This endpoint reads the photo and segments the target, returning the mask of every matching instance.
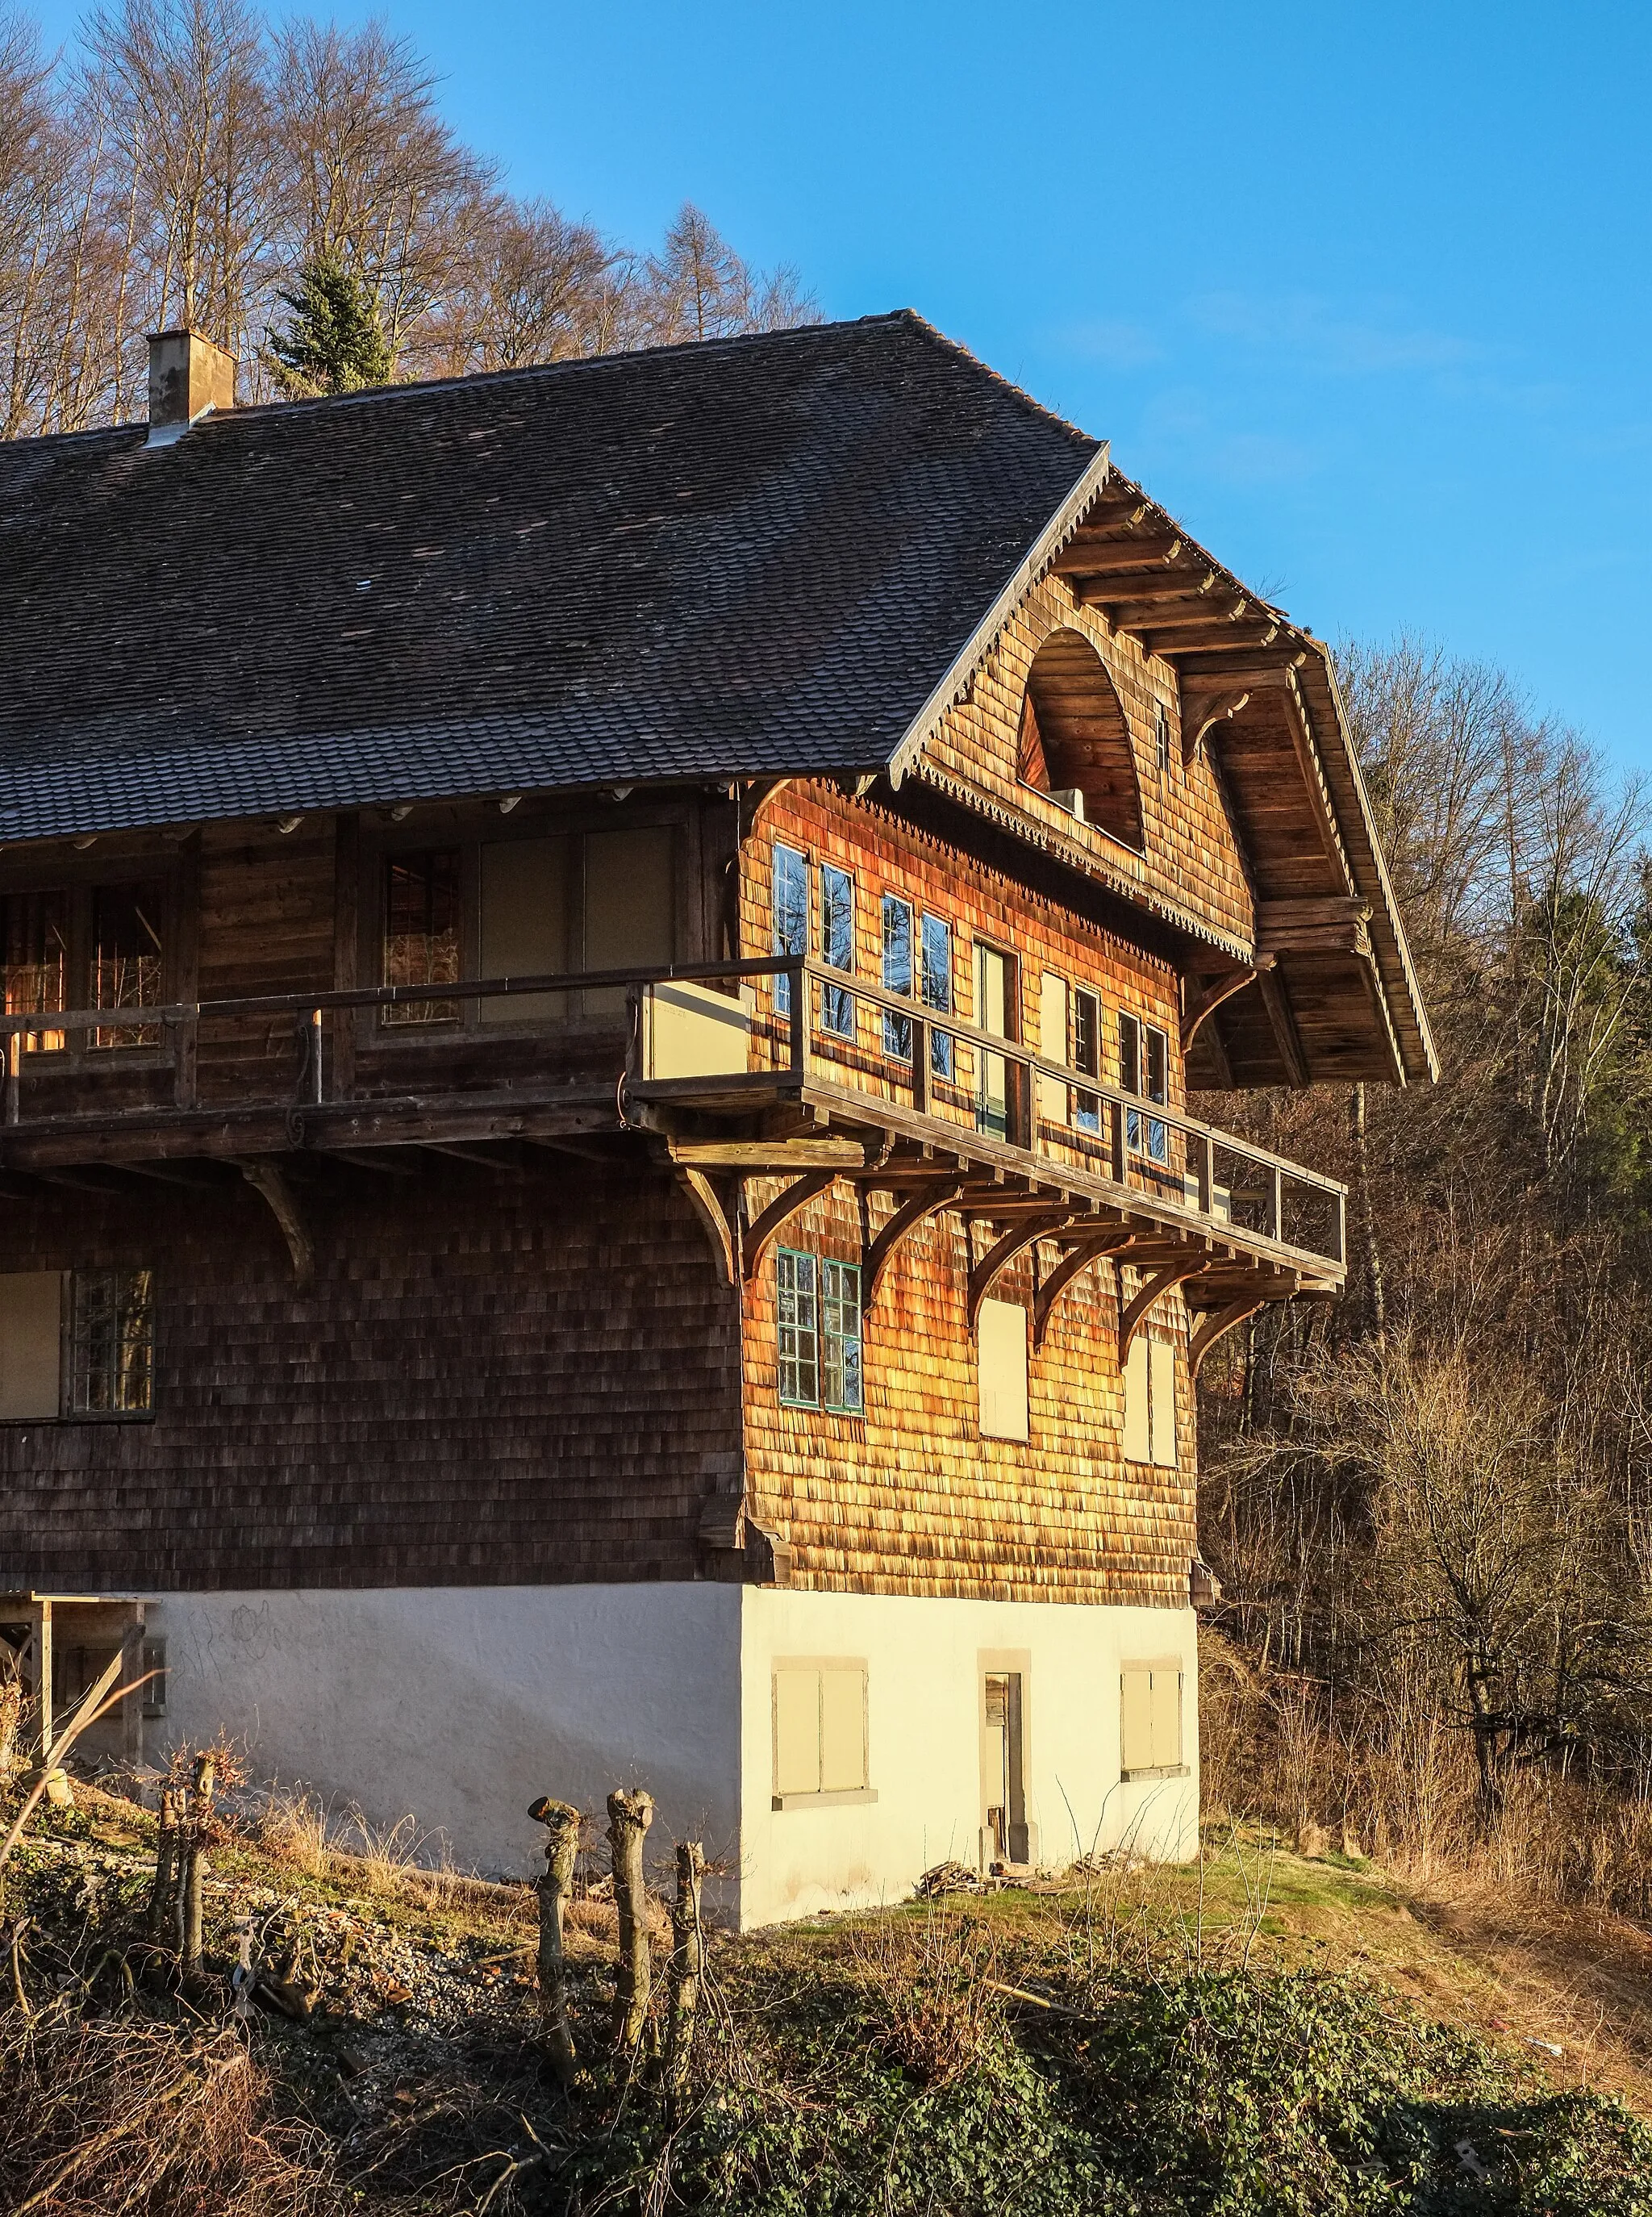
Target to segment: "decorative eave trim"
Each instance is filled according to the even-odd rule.
[[[887,775],[896,787],[949,711],[959,702],[1013,611],[1075,531],[1111,472],[1110,442],[1104,442],[1004,586],[909,726],[886,765]]]

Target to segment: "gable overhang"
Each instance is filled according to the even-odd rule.
[[[1302,837],[1328,875],[1315,927],[1291,930],[1256,1028],[1270,1042],[1248,1083],[1304,1082],[1305,1076],[1384,1077],[1400,1085],[1438,1078],[1438,1054],[1327,645],[1254,596],[1139,488],[1114,471],[1104,446],[1048,522],[908,729],[885,768],[892,786],[916,769],[945,717],[959,703],[1026,593],[1054,572],[1065,577],[1076,598],[1176,674],[1186,754],[1208,749],[1258,904],[1257,939],[1236,942],[1176,903],[1110,869],[1096,842],[1059,841],[1062,861],[1151,911],[1187,941],[1247,962],[1265,953],[1266,917],[1286,905],[1270,900],[1269,862],[1231,802],[1224,750],[1243,732],[1253,752],[1266,750],[1268,773],[1300,787]],[[1366,1043],[1356,1051],[1307,1059],[1278,1038],[1279,992],[1295,976],[1306,993],[1328,993],[1354,1010]],[[923,764],[923,775],[962,806],[986,809],[1022,839],[1048,847],[1047,832]]]

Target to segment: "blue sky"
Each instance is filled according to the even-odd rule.
[[[632,243],[650,243],[687,196],[752,258],[793,262],[834,318],[910,305],[1063,414],[1113,442],[1116,460],[1246,577],[1324,634],[1378,637],[1410,627],[1512,670],[1541,709],[1578,725],[1626,765],[1652,766],[1640,571],[1652,509],[1652,9],[1636,1],[1310,6],[1069,0],[1063,9],[989,8],[970,0],[625,5],[391,0],[384,10],[440,67],[446,111],[471,142],[503,159],[510,181]],[[34,10],[62,38],[77,13],[54,0]]]

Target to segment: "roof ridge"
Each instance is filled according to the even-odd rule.
[[[942,349],[959,358],[991,381],[1020,406],[1075,438],[1097,448],[1107,442],[1075,423],[1049,406],[959,341],[942,330],[915,310],[907,309],[893,312],[885,320],[909,319],[922,335]]]

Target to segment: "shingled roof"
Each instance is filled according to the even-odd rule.
[[[907,312],[861,321],[206,417],[174,445],[149,447],[144,425],[0,445],[0,837],[16,839],[484,792],[741,775],[860,773],[885,766],[1037,543],[1102,468],[1102,451]]]

